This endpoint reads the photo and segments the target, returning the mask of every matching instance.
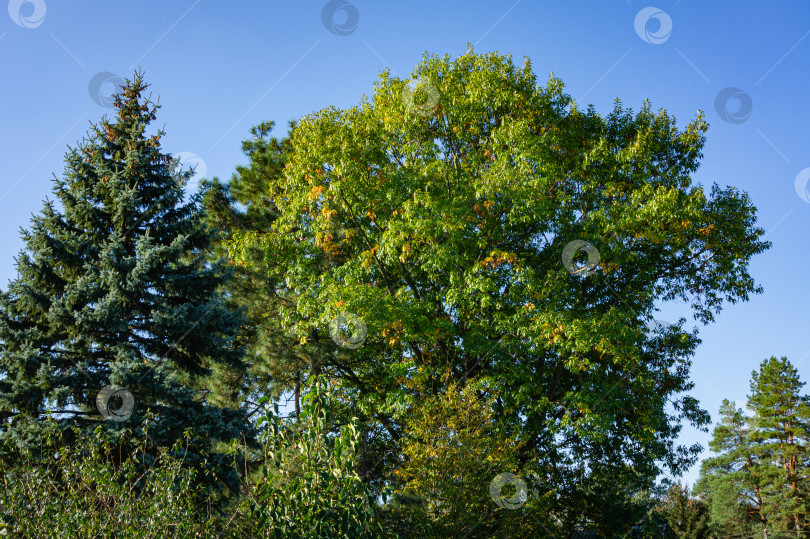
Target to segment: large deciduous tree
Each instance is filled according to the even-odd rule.
[[[496,441],[517,445],[513,472],[528,478],[530,495],[521,510],[558,525],[598,523],[604,532],[623,530],[608,499],[614,474],[620,474],[629,489],[646,487],[663,468],[677,474],[695,461],[700,447],[675,445],[683,422],[705,429],[709,415],[688,395],[690,358],[700,340],[680,324],[646,330],[660,301],[685,301],[698,321],[710,323],[726,302],[737,302],[760,290],[747,271],[750,258],[766,249],[750,198],[733,188],[705,188],[693,182],[708,127],[701,113],[681,129],[665,110],[654,112],[647,102],[636,113],[618,103],[606,117],[573,101],[556,77],[539,87],[528,60],[522,68],[498,53],[476,54],[471,50],[456,59],[425,56],[408,81],[382,73],[371,97],[348,109],[327,108],[302,118],[292,131],[283,169],[256,160],[250,174],[260,174],[265,205],[274,209],[274,220],[265,230],[235,229],[229,242],[230,253],[280,289],[265,323],[300,353],[289,360],[287,371],[322,374],[335,381],[346,409],[363,418],[369,433],[360,451],[375,455],[367,461],[369,481],[391,481],[401,491],[409,487],[388,474],[420,451],[403,447],[420,441],[406,433],[418,407],[444,402],[431,397],[475,379],[487,386],[486,410]],[[330,326],[343,312],[360,318],[368,332],[361,346],[341,346],[341,339],[330,339]],[[486,484],[473,495],[486,499]]]
[[[184,202],[183,184],[193,172],[178,171],[171,155],[161,152],[161,131],[147,131],[159,108],[143,94],[147,87],[140,72],[115,96],[115,117],[95,123],[82,143],[67,152],[64,178],[54,178],[54,194],[60,204],[47,199],[41,213],[33,217],[31,228],[22,232],[26,247],[17,259],[18,276],[0,298],[0,441],[31,448],[39,447],[48,413],[58,420],[66,443],[71,443],[74,425],[85,433],[102,424],[107,431],[126,431],[129,442],[117,447],[116,457],[123,460],[136,444],[148,439],[148,454],[155,455],[158,448],[169,448],[187,432],[186,462],[209,470],[234,489],[240,484],[224,453],[218,452],[213,444],[253,436],[232,394],[212,390],[216,379],[244,371],[242,350],[234,341],[242,316],[226,307],[220,291],[229,274],[222,261],[209,261],[208,251],[213,237],[205,225],[197,198]],[[115,392],[103,388],[116,385]]]

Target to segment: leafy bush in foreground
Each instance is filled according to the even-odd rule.
[[[356,448],[359,442],[355,424],[342,425],[336,435],[330,434],[331,418],[325,400],[331,395],[323,382],[315,379],[297,422],[285,422],[270,407],[258,423],[267,425],[262,437],[262,457],[245,471],[241,494],[228,507],[217,509],[214,492],[205,490],[196,470],[186,463],[182,440],[168,450],[164,449],[152,463],[146,461],[147,438],[124,459],[115,450],[118,446],[103,437],[101,426],[87,439],[76,428],[77,446],[65,446],[56,421],[51,422],[37,454],[20,447],[10,449],[17,452],[12,460],[0,460],[0,533],[15,537],[127,537],[140,538],[186,537],[361,538],[382,536],[382,528],[376,523],[376,502],[368,495],[355,469]],[[232,446],[232,454],[240,449]]]
[[[67,447],[60,444],[62,435],[53,422],[37,454],[21,448],[18,452],[23,467],[14,467],[0,460],[0,519],[6,535],[14,537],[108,537],[113,536],[140,537],[210,537],[210,512],[199,506],[198,486],[193,488],[195,471],[183,466],[180,441],[169,451],[163,450],[155,462],[144,471],[139,470],[144,446],[137,448],[132,457],[117,463],[111,444],[102,438],[98,428],[90,438],[79,437],[77,446]]]
[[[332,395],[323,380],[314,377],[310,392],[305,397],[299,420],[295,423],[284,423],[269,406],[260,423],[268,426],[263,436],[264,463],[261,469],[261,477],[255,484],[252,513],[258,516],[258,529],[264,531],[266,537],[347,538],[379,537],[382,531],[376,520],[376,503],[367,491],[355,469],[355,465],[359,436],[355,419],[348,424],[341,426],[337,434],[330,434],[332,419],[327,401]]]

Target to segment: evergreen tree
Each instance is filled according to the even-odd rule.
[[[717,534],[751,534],[754,525],[759,524],[766,537],[769,523],[766,515],[762,512],[763,498],[760,475],[761,470],[759,457],[752,445],[749,422],[742,409],[736,408],[735,403],[724,399],[720,409],[721,418],[719,423],[715,428],[709,446],[718,455],[705,459],[701,464],[701,476],[694,489],[710,501],[710,528]]]
[[[755,414],[751,422],[752,444],[761,464],[761,482],[763,493],[763,513],[767,514],[769,519],[780,523],[781,527],[795,531],[797,537],[802,537],[802,533],[810,524],[808,520],[808,440],[810,434],[810,409],[806,396],[799,394],[804,384],[799,378],[797,370],[785,357],[771,357],[761,363],[759,372],[753,371],[749,407]]]
[[[57,418],[67,443],[71,443],[72,425],[86,432],[101,424],[112,440],[113,431],[125,430],[129,440],[115,449],[120,458],[125,458],[140,439],[148,438],[153,455],[189,433],[189,444],[184,448],[186,461],[212,472],[214,484],[238,488],[238,478],[214,443],[254,437],[241,411],[221,404],[228,398],[216,398],[216,379],[232,379],[244,370],[243,351],[234,340],[242,315],[227,308],[220,290],[230,274],[223,262],[207,260],[212,235],[204,223],[197,196],[183,203],[183,185],[193,171],[176,172],[171,156],[161,152],[162,131],[146,133],[159,107],[143,94],[148,86],[138,71],[115,98],[116,117],[93,124],[85,140],[67,152],[64,179],[54,178],[54,193],[62,207],[47,199],[41,214],[33,217],[30,229],[22,231],[25,247],[17,260],[18,276],[0,296],[0,440],[34,448],[40,444],[43,425],[49,413]]]
[[[771,357],[762,362],[759,371],[753,371],[748,407],[754,415],[748,416],[725,399],[721,408],[721,422],[715,429],[710,448],[719,455],[704,460],[697,489],[711,500],[711,527],[717,533],[732,534],[751,533],[754,521],[765,537],[774,532],[788,532],[802,538],[808,526],[808,437],[810,433],[810,409],[807,398],[800,393],[804,383],[799,378],[796,368],[784,357]]]
[[[292,296],[277,293],[284,283],[270,277],[264,269],[264,251],[258,249],[250,251],[251,263],[234,264],[234,277],[226,283],[227,297],[233,306],[243,308],[246,318],[239,335],[240,343],[244,344],[246,352],[245,360],[250,366],[248,375],[240,379],[251,412],[259,411],[258,400],[263,396],[278,398],[286,389],[295,393],[296,414],[300,408],[300,391],[307,374],[309,361],[306,349],[295,345],[298,341],[290,333],[279,328],[271,319],[281,303],[292,300]],[[214,258],[228,256],[227,243],[236,234],[247,231],[262,232],[269,230],[278,216],[278,209],[265,194],[268,177],[280,177],[291,147],[289,136],[281,140],[269,136],[275,124],[269,120],[251,128],[252,138],[243,141],[242,150],[251,161],[245,166],[238,166],[230,181],[224,184],[217,178],[204,182],[203,202],[208,223],[216,235],[212,252]],[[295,122],[289,122],[290,132],[295,128]]]

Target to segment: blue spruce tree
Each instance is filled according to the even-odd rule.
[[[74,427],[87,434],[99,426],[116,443],[114,458],[124,459],[137,442],[146,439],[155,454],[189,433],[186,461],[200,470],[199,479],[222,491],[239,489],[239,480],[222,449],[230,440],[255,439],[255,434],[236,404],[239,387],[224,387],[222,380],[237,380],[245,371],[242,347],[235,341],[243,314],[228,309],[222,291],[231,272],[223,261],[210,259],[211,230],[205,225],[198,194],[185,202],[183,185],[193,171],[177,171],[175,159],[160,150],[163,131],[147,133],[159,107],[148,98],[142,73],[137,72],[115,98],[116,117],[93,124],[84,141],[67,151],[64,178],[54,178],[53,192],[61,204],[46,199],[43,210],[21,234],[26,246],[16,260],[18,275],[0,295],[0,448],[0,458],[12,458],[8,446],[39,448],[48,417],[57,422],[65,443],[71,443]]]

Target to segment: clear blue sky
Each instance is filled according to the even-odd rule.
[[[230,178],[235,164],[246,162],[239,148],[251,125],[272,118],[282,135],[287,121],[326,106],[349,107],[371,92],[378,73],[388,65],[395,75],[407,76],[425,51],[458,56],[472,42],[477,52],[511,53],[518,64],[528,55],[541,83],[554,71],[581,107],[593,103],[602,114],[609,111],[616,96],[636,110],[646,97],[676,116],[681,127],[703,109],[711,126],[697,182],[736,186],[750,193],[773,248],[753,261],[752,273],[766,290],[747,304],[729,305],[713,325],[700,329],[703,341],[693,362],[694,394],[715,419],[722,398],[745,399],[751,372],[768,355],[786,355],[810,381],[810,334],[808,330],[810,202],[800,172],[810,166],[810,2],[753,3],[656,0],[652,5],[636,0],[551,2],[490,0],[385,2],[378,0],[356,0],[335,14],[333,32],[323,23],[324,0],[221,2],[210,0],[115,2],[103,1],[11,0],[8,10],[0,10],[0,164],[0,213],[5,232],[0,237],[0,287],[15,276],[13,258],[22,246],[18,233],[50,193],[52,173],[62,175],[65,146],[82,138],[90,122],[110,111],[93,100],[87,87],[99,71],[128,77],[141,66],[162,106],[158,122],[166,125],[165,150],[197,155],[208,177]],[[737,89],[724,108],[716,110],[716,96],[729,87]],[[706,443],[710,436],[686,429],[681,441]],[[684,312],[668,307],[658,318],[674,321]],[[697,478],[697,465],[685,478],[691,484]]]

